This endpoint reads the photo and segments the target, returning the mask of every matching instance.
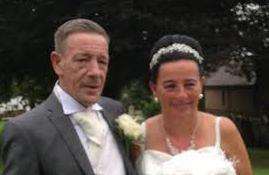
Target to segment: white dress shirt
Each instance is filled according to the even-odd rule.
[[[119,151],[115,140],[106,122],[103,118],[102,114],[100,111],[104,109],[97,103],[93,104],[93,105],[86,108],[78,102],[66,92],[56,83],[54,87],[53,91],[61,104],[65,115],[69,115],[75,129],[77,133],[85,151],[93,169],[96,175],[125,175],[125,171],[124,167],[123,160]],[[93,117],[95,120],[99,121],[102,126],[102,128],[103,138],[101,145],[101,151],[98,152],[99,155],[94,155],[97,154],[89,149],[96,146],[96,143],[94,139],[86,135],[82,127],[78,124],[74,118],[76,113],[80,112],[88,112],[90,113],[89,117]]]

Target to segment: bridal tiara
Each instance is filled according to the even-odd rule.
[[[165,54],[174,52],[175,51],[186,53],[189,53],[193,55],[195,59],[200,63],[198,64],[202,64],[204,58],[200,56],[200,54],[195,50],[189,46],[185,44],[174,43],[166,47],[160,48],[153,56],[150,63],[150,69],[152,69],[154,65],[156,65],[158,62],[160,57]]]

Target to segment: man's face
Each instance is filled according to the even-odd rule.
[[[69,35],[65,41],[65,47],[63,53],[61,54],[54,52],[51,54],[51,58],[54,69],[59,78],[59,83],[62,88],[80,103],[86,107],[98,101],[101,95],[104,85],[106,77],[108,66],[109,61],[108,44],[106,39],[102,35],[91,33],[74,33]]]

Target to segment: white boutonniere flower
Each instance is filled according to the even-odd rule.
[[[119,127],[123,132],[125,136],[133,140],[137,140],[142,136],[142,132],[141,125],[139,123],[138,124],[134,118],[127,114],[123,114],[117,118],[116,121],[117,122]]]
[[[132,160],[136,160],[136,158],[138,154],[140,151],[140,145],[143,141],[143,129],[141,125],[137,122],[141,117],[142,116],[134,115],[123,114],[117,118],[116,121],[117,122],[120,133],[120,134],[123,138],[123,143],[126,150],[128,156],[129,155],[131,159]]]

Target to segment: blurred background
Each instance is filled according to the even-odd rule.
[[[104,94],[122,101],[128,112],[140,116],[142,120],[158,112],[159,106],[153,99],[148,87],[148,76],[149,54],[154,42],[164,35],[177,33],[189,35],[201,42],[205,56],[206,80],[204,88],[204,97],[200,105],[201,109],[215,114],[228,116],[236,123],[248,147],[256,175],[269,174],[269,82],[268,78],[269,72],[269,4],[268,0],[252,1],[246,1],[224,0],[220,1],[206,0],[190,0],[186,1],[168,0],[96,0],[92,1],[72,0],[0,0],[0,113],[0,134],[6,120],[32,108],[46,98],[53,88],[56,78],[52,70],[49,59],[50,53],[53,49],[53,34],[57,27],[68,19],[80,17],[92,19],[101,25],[108,31],[111,38],[110,52],[111,62]]]

